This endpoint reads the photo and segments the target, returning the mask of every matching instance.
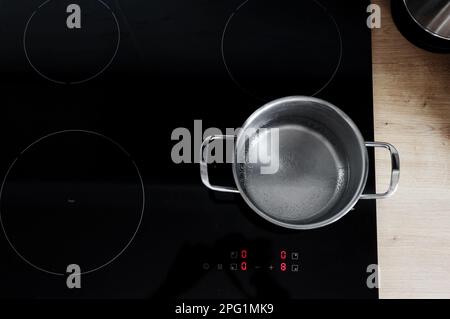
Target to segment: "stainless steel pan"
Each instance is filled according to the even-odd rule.
[[[400,165],[398,153],[394,146],[387,143],[375,142],[365,142],[358,128],[348,116],[335,106],[325,101],[310,97],[295,96],[276,100],[261,107],[249,117],[237,135],[217,135],[206,138],[201,145],[201,179],[206,186],[214,191],[240,193],[244,200],[257,214],[276,225],[293,229],[311,229],[328,225],[348,213],[359,199],[381,199],[392,195],[396,190],[399,180]],[[237,188],[211,185],[208,174],[208,167],[211,142],[219,139],[234,141],[233,174]],[[390,188],[383,194],[363,194],[369,170],[367,147],[378,147],[387,149],[391,153],[392,165]],[[264,161],[254,154],[261,154],[261,149],[270,150],[268,157]],[[268,135],[276,136],[276,143],[269,143]]]

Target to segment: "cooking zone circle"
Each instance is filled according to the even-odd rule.
[[[91,1],[85,0],[80,0],[75,3],[70,0],[53,1],[49,0],[39,6],[37,10],[32,13],[26,24],[23,37],[23,46],[26,59],[34,70],[41,76],[50,81],[61,84],[72,84],[83,83],[96,77],[105,71],[115,58],[120,44],[120,27],[115,15],[107,4],[100,0]]]
[[[7,172],[0,189],[0,220],[3,232],[14,251],[26,262],[35,268],[50,274],[63,275],[70,264],[79,264],[82,273],[90,273],[109,264],[122,254],[132,241],[139,228],[143,215],[145,199],[143,182],[136,164],[121,146],[109,138],[94,132],[74,130],[53,133],[39,139],[26,148],[14,161]]]
[[[273,1],[258,1],[246,0],[229,16],[222,34],[221,45],[222,59],[229,76],[240,88],[250,95],[264,101],[268,101],[280,96],[299,95],[315,96],[325,88],[333,79],[339,68],[342,56],[342,41],[337,23],[331,14],[316,0],[297,1],[291,0]]]

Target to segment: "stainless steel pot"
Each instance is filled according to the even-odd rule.
[[[395,22],[401,33],[411,42],[419,47],[430,51],[444,53],[450,53],[450,0],[391,0],[392,15]]]
[[[313,97],[294,96],[276,100],[261,107],[249,117],[237,135],[217,135],[206,138],[201,145],[200,167],[201,179],[206,186],[214,191],[240,193],[247,204],[258,214],[273,224],[292,229],[311,229],[328,225],[348,213],[359,199],[379,199],[388,197],[394,193],[399,181],[400,165],[398,151],[389,143],[365,142],[358,128],[346,114],[335,106],[325,101]],[[233,173],[237,188],[210,184],[208,173],[212,143],[219,140],[227,140],[234,142]],[[391,155],[392,165],[390,187],[384,194],[363,194],[369,170],[369,164],[367,147],[379,147],[387,149]],[[268,155],[264,160],[260,158],[261,150]]]
[[[447,40],[450,40],[450,1],[446,0],[402,0],[411,17],[420,27],[434,36],[440,38]]]

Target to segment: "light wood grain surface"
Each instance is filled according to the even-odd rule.
[[[373,31],[374,110],[375,116],[375,132],[376,140],[390,142],[398,148],[401,158],[401,179],[398,191],[392,198],[378,201],[378,237],[380,277],[380,298],[450,298],[450,55],[430,53],[415,47],[402,37],[392,20],[388,0],[372,1],[380,5],[382,10],[382,27]],[[388,179],[390,164],[387,156],[377,152],[377,184],[380,190],[385,186]]]

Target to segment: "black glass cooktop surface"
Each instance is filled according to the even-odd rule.
[[[209,191],[200,180],[198,158],[200,144],[205,136],[238,128],[254,110],[273,99],[293,95],[313,96],[329,101],[344,110],[355,122],[366,140],[373,140],[371,48],[370,31],[366,25],[368,1],[345,3],[335,0],[189,0],[150,1],[136,0],[36,0],[24,2],[0,1],[0,70],[1,74],[0,171],[2,178],[0,209],[2,228],[0,297],[25,298],[141,298],[164,297],[203,298],[378,298],[378,291],[367,286],[368,266],[377,263],[376,202],[360,200],[351,212],[334,224],[316,230],[294,231],[272,225],[253,212],[238,194],[222,194]],[[233,185],[230,164],[213,164],[209,170],[216,182]],[[66,281],[73,264],[81,270],[81,288],[68,288]],[[371,169],[366,191],[374,191],[373,159],[371,154]]]

